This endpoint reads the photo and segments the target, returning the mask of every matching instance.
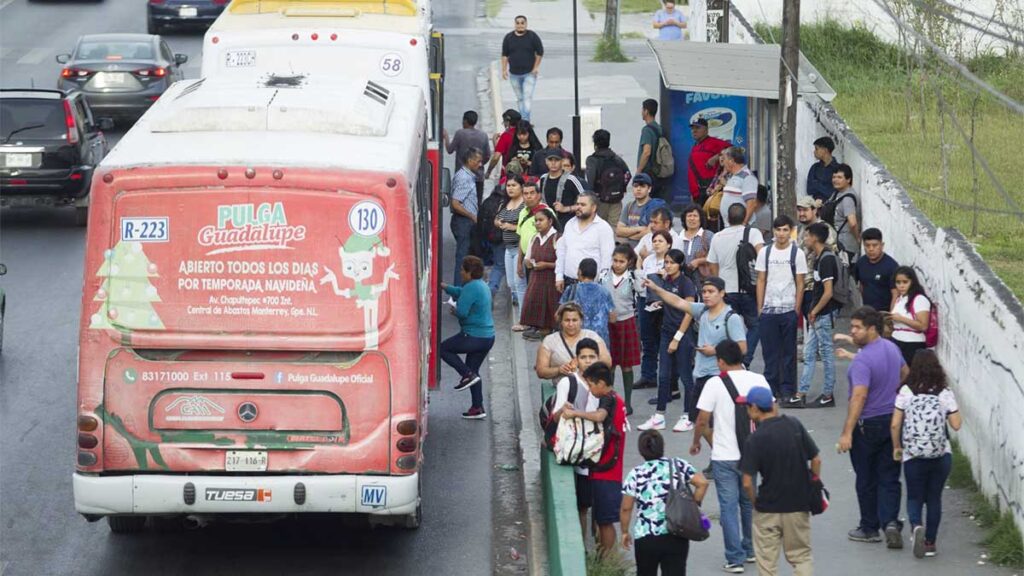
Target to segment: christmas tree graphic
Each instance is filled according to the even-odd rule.
[[[93,300],[101,303],[98,311],[91,316],[90,328],[99,329],[161,330],[166,328],[151,303],[161,301],[155,286],[149,280],[158,276],[156,264],[149,261],[143,250],[142,243],[121,241],[114,248],[104,251],[104,261],[96,275],[105,278]]]

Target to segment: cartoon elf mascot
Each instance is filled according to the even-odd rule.
[[[353,233],[339,249],[339,255],[342,266],[342,275],[355,281],[353,288],[340,289],[336,275],[330,268],[324,265],[325,276],[320,280],[320,284],[331,284],[336,295],[348,298],[355,298],[357,307],[361,308],[364,314],[365,350],[377,349],[379,337],[378,308],[379,297],[388,287],[390,280],[400,278],[394,271],[395,263],[390,264],[380,284],[366,284],[365,281],[373,276],[373,264],[375,256],[386,257],[391,254],[378,235],[366,236]]]

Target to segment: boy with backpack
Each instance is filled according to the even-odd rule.
[[[739,466],[745,444],[752,431],[752,425],[746,406],[741,400],[755,387],[770,387],[764,377],[744,369],[742,348],[733,340],[723,340],[715,348],[720,375],[708,380],[697,402],[699,413],[690,452],[693,456],[700,452],[700,438],[710,419],[714,418],[714,439],[711,456],[711,467],[719,502],[720,518],[725,546],[725,563],[721,569],[728,573],[744,573],[744,563],[754,561],[755,556],[752,538],[752,504],[742,485],[742,474]]]
[[[624,160],[610,148],[610,131],[599,129],[593,133],[593,143],[596,151],[585,160],[586,181],[593,187],[593,191],[598,200],[597,213],[604,220],[614,225],[620,220],[622,208],[622,202],[627,186],[631,179],[631,174]]]
[[[609,324],[617,321],[615,304],[609,290],[602,284],[597,282],[598,268],[596,261],[591,258],[585,258],[580,262],[577,272],[577,282],[568,286],[562,293],[559,304],[565,304],[569,302],[576,302],[583,311],[583,328],[596,332],[608,346],[611,342],[609,330]]]
[[[626,437],[626,416],[624,403],[613,389],[614,378],[610,367],[598,361],[583,372],[583,378],[587,383],[591,394],[599,400],[597,410],[579,411],[567,403],[562,411],[562,419],[578,417],[588,421],[601,423],[604,431],[604,446],[598,463],[590,468],[590,484],[593,501],[593,517],[599,532],[599,554],[603,557],[614,551],[617,539],[615,523],[619,521],[619,513],[622,499],[623,459]]]

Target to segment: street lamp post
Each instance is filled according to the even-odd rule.
[[[573,0],[573,54],[574,76],[574,114],[572,118],[573,152],[578,167],[583,160],[580,158],[581,152],[581,131],[579,97],[579,75],[578,52],[578,30],[577,7],[578,0]]]

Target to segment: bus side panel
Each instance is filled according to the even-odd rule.
[[[432,165],[431,202],[431,236],[430,240],[431,250],[431,319],[430,323],[431,345],[431,351],[429,357],[428,384],[430,389],[438,389],[440,379],[440,370],[439,353],[441,338],[441,319],[442,296],[440,286],[442,279],[442,254],[443,244],[441,240],[443,232],[443,219],[440,188],[441,170],[441,158],[440,151],[436,143],[431,143],[427,150],[427,160]]]

